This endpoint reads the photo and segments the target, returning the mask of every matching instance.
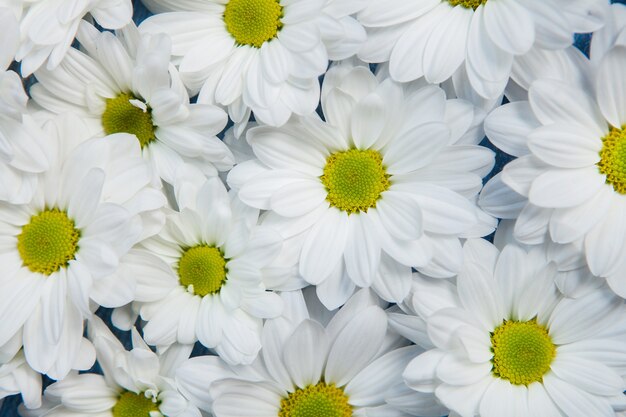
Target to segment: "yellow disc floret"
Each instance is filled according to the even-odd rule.
[[[224,16],[224,20],[227,30],[233,37],[239,45],[247,45],[259,48],[266,42],[276,38],[278,33],[283,26],[281,19],[283,16],[283,9],[278,0],[229,0],[225,7]]]
[[[488,0],[448,0],[448,2],[452,7],[459,5],[463,7],[468,9],[472,9],[476,10],[480,5],[484,5],[487,1]]]
[[[351,149],[331,154],[327,159],[321,179],[327,191],[327,199],[332,206],[349,213],[364,212],[375,206],[382,193],[388,189],[390,185],[389,177],[383,165],[380,153],[374,150],[367,150]]]
[[[556,353],[556,348],[552,341],[546,328],[536,322],[536,318],[526,322],[510,321],[504,320],[502,324],[495,329],[491,336],[493,356],[492,362],[493,366],[492,373],[496,376],[517,385],[528,385],[534,382],[541,382],[544,374],[549,370]]]
[[[315,385],[311,385],[303,389],[298,389],[282,400],[278,417],[348,417],[352,416],[352,408],[348,402],[348,398],[345,394],[342,389],[338,388],[333,384],[326,385],[323,381]]]
[[[600,152],[600,160],[597,165],[601,174],[606,174],[606,183],[612,185],[615,191],[621,194],[626,194],[626,127],[621,129],[612,128],[606,136],[602,138],[603,146]]]
[[[155,127],[152,120],[151,110],[148,106],[145,110],[132,104],[131,101],[137,98],[127,93],[123,93],[115,98],[107,99],[105,111],[102,115],[102,123],[104,130],[107,135],[117,133],[125,133],[134,134],[139,141],[142,148],[155,140]]]
[[[113,417],[150,417],[150,411],[159,411],[158,404],[157,404],[143,394],[136,394],[132,392],[124,392],[115,405],[112,410]]]
[[[75,228],[74,221],[69,218],[65,212],[57,209],[49,209],[31,217],[30,222],[24,226],[17,238],[17,248],[24,265],[34,272],[49,275],[68,265],[69,261],[73,260],[78,249],[78,243],[80,236],[80,231]]]
[[[226,261],[221,251],[217,248],[213,246],[203,245],[198,245],[185,250],[179,261],[178,267],[179,281],[185,287],[191,289],[194,294],[202,296],[210,294],[218,293],[226,280],[227,269],[226,268]]]

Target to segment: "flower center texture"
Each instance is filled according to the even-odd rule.
[[[78,249],[78,243],[80,236],[80,231],[76,229],[74,223],[65,212],[57,209],[51,209],[32,216],[29,223],[22,227],[22,231],[17,238],[17,248],[24,265],[34,272],[49,275],[68,265],[69,261],[73,260]]]
[[[525,322],[510,321],[504,320],[502,324],[495,329],[491,336],[493,356],[493,374],[498,377],[509,381],[513,384],[520,385],[528,385],[534,382],[541,382],[544,374],[550,369],[550,365],[556,354],[556,348],[551,339],[546,328],[533,319]]]
[[[348,398],[345,394],[342,389],[338,388],[333,384],[328,385],[322,382],[315,385],[311,385],[303,389],[298,389],[282,400],[278,417],[348,417],[352,416],[352,408],[348,403]]]
[[[322,182],[327,190],[327,199],[332,206],[349,213],[366,212],[369,208],[373,208],[383,192],[389,188],[390,184],[389,177],[383,165],[380,153],[374,150],[367,150],[351,149],[332,154],[328,157],[321,178]]]
[[[210,294],[218,293],[225,281],[227,272],[226,261],[221,251],[216,247],[205,245],[199,245],[187,249],[180,258],[178,267],[179,281],[185,287],[190,288],[190,291],[197,295],[203,296]]]
[[[449,4],[454,7],[459,5],[463,7],[468,9],[472,9],[476,10],[480,5],[484,5],[487,1],[488,0],[448,0]]]
[[[142,148],[155,140],[155,127],[152,121],[151,109],[148,107],[145,111],[129,102],[137,98],[127,93],[122,93],[117,98],[106,99],[106,107],[102,117],[102,124],[106,134],[125,133],[134,134],[138,139]]]
[[[626,128],[619,129],[612,127],[608,134],[602,139],[603,145],[600,153],[601,160],[597,163],[600,173],[606,174],[606,183],[612,185],[615,191],[621,194],[626,194]]]
[[[283,8],[280,4],[279,0],[229,0],[225,7],[224,20],[227,31],[232,35],[238,44],[243,45],[247,45],[259,48],[266,42],[276,38],[278,33],[282,27]]]
[[[147,398],[142,394],[136,394],[132,392],[125,392],[120,397],[118,401],[115,405],[112,410],[113,417],[150,417],[150,412],[155,411],[159,411],[158,405],[148,398]]]

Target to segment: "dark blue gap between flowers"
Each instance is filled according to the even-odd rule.
[[[102,308],[102,307],[97,310],[96,314],[104,321],[127,349],[131,349],[131,345],[130,332],[118,330],[112,324],[111,319],[112,309]],[[514,158],[511,156],[497,149],[485,138],[480,144],[494,151],[496,155],[496,161],[494,169],[484,180],[484,183],[493,176],[500,172],[504,166]],[[18,407],[21,403],[21,396],[15,395],[6,398],[0,410],[0,417],[18,417]],[[134,15],[133,19],[137,25],[151,15],[151,14],[139,0],[133,0],[134,8]],[[575,36],[575,46],[585,53],[588,57],[591,37],[588,33]],[[197,342],[191,356],[197,356],[211,354],[210,350],[198,343]],[[97,373],[101,374],[102,372],[97,362],[88,372]],[[54,381],[44,375],[43,380],[44,389]],[[25,82],[27,88],[35,81],[31,78]],[[619,3],[626,4],[626,0],[612,0],[612,3]],[[141,332],[141,324],[138,319],[137,326]],[[494,235],[491,235],[485,238],[491,241]],[[17,70],[17,65],[13,65],[12,69]],[[230,119],[227,128],[232,126]],[[321,108],[318,108],[317,112],[321,114]],[[219,136],[223,139],[223,133]],[[322,75],[320,82],[324,79]]]

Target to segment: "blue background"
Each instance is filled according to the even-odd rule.
[[[0,410],[0,417],[15,417],[19,416],[17,410],[22,398],[18,395],[6,398]],[[112,326],[110,319],[111,309],[100,308],[97,313],[109,326],[126,347],[130,350],[130,332],[119,331]],[[512,159],[509,155],[497,150],[485,139],[481,144],[486,146],[496,151],[496,165],[493,171],[486,180],[500,171],[504,165]],[[139,0],[133,0],[134,6],[134,21],[138,24],[152,14],[143,6]],[[587,54],[588,53],[590,37],[589,35],[577,35],[575,42],[577,47]],[[211,353],[198,343],[195,347],[192,356],[196,356]],[[44,387],[53,382],[48,378],[44,376]],[[101,372],[97,364],[89,371],[94,372]],[[619,3],[626,4],[626,0],[614,0],[613,3]]]

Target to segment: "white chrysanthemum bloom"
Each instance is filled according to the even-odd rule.
[[[218,170],[229,170],[234,161],[231,152],[216,136],[226,125],[227,115],[215,105],[192,104],[175,68],[170,63],[170,39],[165,35],[140,35],[133,23],[120,30],[117,37],[109,32],[101,32],[86,22],[82,22],[77,37],[85,52],[74,49],[69,50],[63,62],[53,71],[43,68],[35,73],[39,83],[32,86],[30,92],[35,102],[49,111],[58,114],[70,111],[82,116],[89,124],[94,134],[100,136],[122,132],[134,134],[141,145],[143,157],[153,166],[154,173],[173,186],[177,178],[185,168],[192,168],[209,176],[216,175]]]
[[[131,0],[91,0],[87,1],[65,0],[0,0],[0,7],[9,7],[20,22],[20,41],[15,60],[21,61],[21,71],[23,76],[28,76],[47,62],[46,67],[51,70],[57,67],[71,47],[78,28],[84,17],[88,15],[94,18],[101,27],[108,29],[118,29],[131,22],[133,9]]]
[[[577,299],[564,297],[555,287],[556,264],[544,262],[541,250],[526,251],[514,245],[508,245],[501,252],[484,240],[474,239],[466,242],[464,267],[457,277],[456,284],[441,280],[431,280],[417,286],[413,307],[426,319],[428,335],[435,347],[417,357],[408,365],[403,376],[408,385],[419,393],[434,393],[443,404],[463,417],[500,417],[504,415],[571,417],[596,416],[611,417],[626,405],[625,389],[626,357],[623,353],[626,334],[626,305],[605,286]]]
[[[591,32],[602,26],[606,12],[606,0],[555,0],[548,3],[533,1],[507,0],[420,0],[416,1],[391,0],[387,1],[373,1],[357,15],[357,20],[367,28],[368,36],[367,41],[359,53],[359,57],[368,62],[390,62],[390,74],[396,81],[406,82],[424,76],[429,83],[439,83],[451,77],[462,65],[465,69],[471,86],[477,93],[486,98],[499,97],[506,86],[515,57],[523,55],[534,46],[547,49],[561,49],[571,46],[574,32]]]
[[[620,272],[625,265],[626,246],[622,237],[626,234],[626,197],[626,77],[623,69],[626,65],[626,47],[619,46],[607,53],[597,67],[593,78],[594,96],[575,86],[556,80],[538,80],[530,86],[529,101],[507,104],[495,110],[485,121],[485,129],[490,140],[502,150],[519,158],[511,162],[486,186],[480,204],[494,214],[501,214],[516,218],[515,235],[521,242],[529,244],[541,243],[549,237],[556,243],[567,244],[581,240],[589,268],[595,275],[612,278],[608,282],[618,293],[626,295],[626,281]]]
[[[595,64],[599,63],[606,53],[612,49],[616,45],[626,46],[626,5],[621,3],[615,3],[610,5],[610,10],[607,14],[606,22],[603,28],[593,33],[590,46],[590,56],[591,62]]]
[[[63,378],[71,368],[88,368],[93,362],[93,350],[83,338],[83,319],[91,315],[94,298],[106,298],[106,287],[102,288],[99,280],[117,269],[119,260],[141,237],[160,229],[162,221],[152,213],[166,203],[161,191],[150,187],[151,175],[150,168],[141,157],[138,143],[132,135],[121,134],[85,141],[86,129],[78,118],[68,116],[50,122],[40,131],[51,166],[45,173],[41,174],[32,200],[22,205],[0,203],[0,347],[19,336],[24,346],[25,357],[32,368],[55,379]]]
[[[287,307],[284,316],[267,321],[263,330],[263,348],[256,362],[250,366],[229,367],[217,357],[204,356],[191,359],[179,368],[176,378],[182,392],[188,393],[202,409],[218,417],[236,417],[244,415],[284,417],[343,417],[373,415],[405,415],[389,403],[396,401],[405,404],[411,403],[418,409],[424,410],[437,406],[433,395],[424,396],[421,402],[406,397],[413,394],[401,380],[400,374],[412,356],[424,350],[417,346],[405,346],[407,342],[388,329],[386,315],[369,291],[363,290],[355,295],[341,310],[329,319],[323,306],[306,305],[300,291],[281,294]]]
[[[314,113],[319,101],[319,76],[325,72],[329,60],[343,59],[355,54],[365,38],[365,31],[350,15],[363,7],[364,0],[211,0],[206,2],[159,0],[146,0],[146,5],[156,12],[171,11],[176,13],[161,13],[149,18],[141,24],[141,30],[153,33],[166,32],[172,37],[174,55],[179,58],[181,75],[187,87],[196,92],[200,91],[199,102],[216,103],[226,106],[237,128],[236,133],[238,138],[253,110],[256,120],[275,126],[283,125],[292,114],[305,115]]]
[[[149,344],[165,346],[176,342],[190,344],[198,340],[207,347],[212,348],[229,363],[251,363],[261,347],[260,335],[263,318],[274,317],[281,313],[283,305],[278,295],[265,289],[280,286],[289,276],[268,267],[281,251],[283,241],[277,233],[266,227],[255,227],[259,212],[244,205],[229,194],[218,178],[211,178],[200,190],[193,204],[181,206],[181,211],[168,216],[164,230],[159,235],[142,242],[123,259],[118,276],[118,284],[128,279],[136,283],[134,298],[142,318],[148,322],[144,327],[144,337]]]
[[[37,408],[41,406],[42,384],[41,375],[32,369],[27,363],[22,351],[19,351],[15,356],[7,361],[3,356],[3,352],[0,352],[0,409],[2,406],[2,399],[8,396],[13,395],[20,394],[22,398],[24,405],[29,408]]]
[[[72,373],[66,378],[47,387],[45,391],[43,404],[40,408],[32,410],[20,409],[21,415],[25,417],[75,417],[201,417],[201,412],[178,391],[174,378],[177,368],[191,355],[192,345],[173,345],[166,350],[155,353],[147,346],[135,328],[132,329],[132,350],[127,351],[98,317],[94,316],[89,325],[90,336],[96,348],[98,362],[103,371],[103,375],[87,373],[83,374]]]
[[[358,66],[346,72],[338,66],[327,72],[322,100],[326,123],[315,116],[294,119],[280,129],[266,126],[256,127],[248,131],[247,138],[256,158],[237,165],[228,175],[229,184],[238,191],[242,201],[250,206],[269,211],[262,223],[274,227],[286,238],[296,240],[289,243],[299,261],[299,271],[307,282],[318,286],[318,295],[329,309],[336,308],[345,302],[356,287],[374,287],[379,294],[390,301],[400,302],[410,289],[411,267],[416,267],[434,277],[449,277],[456,273],[461,261],[460,236],[481,236],[494,230],[483,226],[483,215],[473,202],[482,186],[481,179],[493,168],[493,152],[477,145],[464,143],[466,132],[474,120],[473,106],[463,100],[446,100],[444,91],[434,85],[406,92],[391,80],[379,83],[369,69]]]

